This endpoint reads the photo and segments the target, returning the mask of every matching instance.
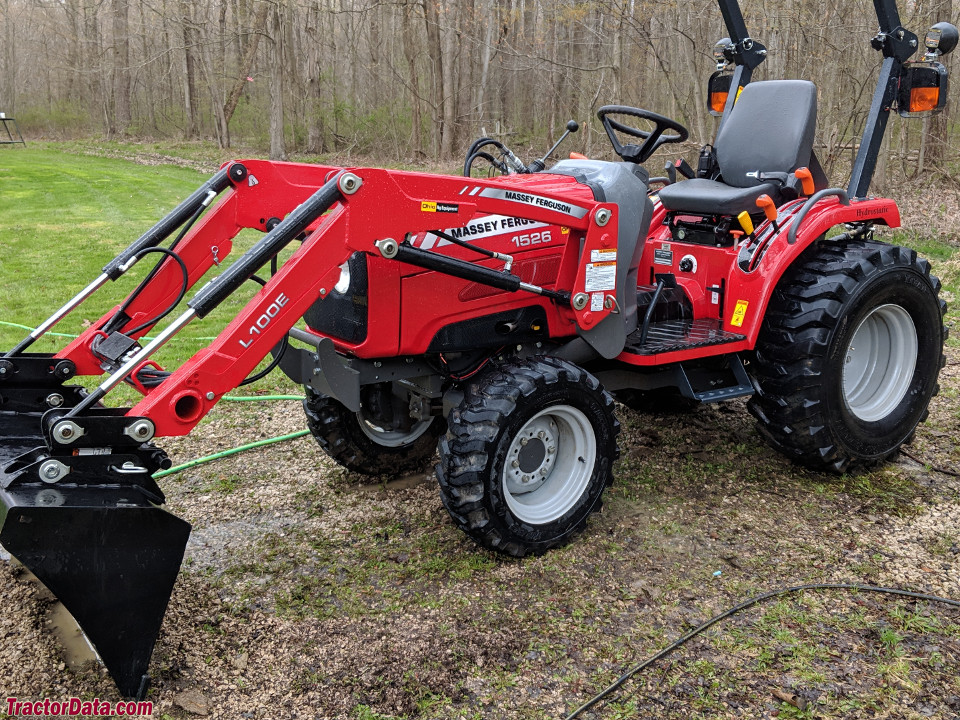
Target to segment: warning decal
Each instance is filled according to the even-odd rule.
[[[589,293],[610,290],[614,290],[616,286],[616,271],[617,267],[616,262],[605,262],[601,263],[589,263],[586,265],[585,284],[585,291]]]
[[[730,324],[735,327],[742,327],[748,307],[748,301],[742,300],[738,300],[734,308],[732,318],[731,316]]]
[[[616,247],[612,249],[595,249],[591,250],[591,262],[595,263],[606,262],[615,262],[617,258],[617,252]]]

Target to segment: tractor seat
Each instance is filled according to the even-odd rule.
[[[696,178],[665,186],[658,194],[661,202],[668,211],[680,211],[703,215],[722,215],[735,216],[744,211],[757,213],[756,199],[767,193],[779,206],[784,200],[777,182],[762,182],[746,174],[756,172],[790,172],[810,164],[816,121],[816,89],[812,82],[797,80],[781,80],[750,83],[744,87],[736,104],[722,123],[714,144],[720,180]]]

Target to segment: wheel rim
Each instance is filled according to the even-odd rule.
[[[915,325],[909,313],[899,305],[886,304],[873,309],[859,325],[849,342],[845,355],[842,380],[844,401],[851,412],[862,421],[873,422],[888,416],[900,404],[910,387],[916,364],[919,343]]]
[[[507,452],[502,473],[503,492],[508,508],[519,520],[532,524],[544,524],[559,519],[575,506],[585,491],[593,474],[596,457],[596,439],[592,425],[583,412],[569,405],[556,405],[541,411],[528,420],[514,437]]]
[[[362,432],[374,442],[381,446],[395,448],[409,445],[425,434],[432,422],[432,418],[415,422],[409,431],[399,431],[387,430],[365,416],[362,411],[356,414],[359,426]]]

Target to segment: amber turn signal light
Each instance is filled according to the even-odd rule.
[[[710,109],[717,114],[722,114],[726,104],[729,92],[714,92],[710,94]]]
[[[937,109],[939,103],[940,87],[915,87],[910,90],[909,110],[911,113],[931,111]]]
[[[811,171],[806,167],[802,167],[795,170],[794,174],[801,182],[803,194],[809,196],[815,192],[815,186]]]

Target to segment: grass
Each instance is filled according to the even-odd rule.
[[[953,347],[960,347],[960,246],[954,243],[945,242],[939,238],[922,235],[912,228],[893,232],[887,241],[897,243],[913,249],[921,255],[936,264],[934,272],[939,278],[942,284],[941,296],[947,301],[947,311],[945,323],[950,330],[947,345]]]
[[[292,487],[290,506],[305,524],[263,533],[216,571],[193,579],[212,594],[224,593],[214,612],[245,621],[265,611],[285,628],[314,628],[324,621],[389,631],[392,618],[431,619],[419,641],[440,636],[423,656],[401,654],[396,674],[360,684],[360,667],[349,664],[342,678],[324,675],[327,637],[315,648],[303,645],[304,666],[292,685],[303,692],[348,680],[357,683],[357,698],[342,716],[368,720],[465,717],[546,717],[546,697],[525,694],[533,686],[553,688],[571,710],[635,662],[664,647],[693,625],[763,589],[826,576],[873,577],[887,560],[856,532],[834,527],[867,512],[904,517],[921,493],[914,477],[895,467],[839,478],[798,470],[760,443],[745,413],[710,409],[692,419],[712,418],[698,435],[688,416],[670,418],[621,412],[626,435],[655,427],[656,438],[626,447],[604,511],[572,545],[518,563],[478,549],[447,522],[438,503],[420,491],[364,496],[358,476],[328,471],[316,484],[303,479]],[[922,672],[950,674],[960,636],[956,615],[919,605],[835,594],[793,596],[734,617],[634,681],[598,718],[728,717],[727,702],[779,718],[842,717],[888,713],[916,694]],[[0,274],[7,296],[0,319],[33,326],[98,272],[109,258],[197,186],[205,176],[181,167],[135,165],[124,159],[72,155],[91,149],[83,144],[0,152]],[[282,480],[258,475],[240,457],[208,470],[193,490],[237,513],[260,514],[265,508],[245,499],[253,486]],[[958,248],[935,240],[904,235],[895,239],[913,245],[936,261],[947,292],[960,297]],[[203,610],[180,618],[200,630],[204,663],[217,670],[233,637]],[[137,282],[133,277],[93,298],[90,312],[64,323],[64,332],[77,332]],[[191,326],[170,354],[174,366],[223,325],[215,317]],[[203,163],[219,161],[208,148],[161,145],[147,150]],[[231,434],[260,422],[250,404],[236,404],[222,422]],[[366,691],[400,686],[412,707],[402,716]],[[795,689],[813,699],[804,711],[770,697],[770,688]],[[949,559],[960,539],[947,527],[929,549]],[[882,684],[868,686],[843,674],[848,661],[881,677]],[[463,696],[458,681],[444,684],[441,676],[479,679]],[[431,664],[447,647],[455,649],[448,668]],[[0,329],[0,348],[19,340],[21,333]],[[364,512],[340,523],[330,517],[356,506]],[[173,498],[183,501],[189,480],[179,475]],[[109,144],[107,151],[124,155],[130,147]],[[924,647],[930,636],[938,636],[939,651]],[[375,629],[365,639],[375,645],[383,633]]]
[[[5,249],[0,258],[0,279],[5,294],[0,317],[0,347],[10,348],[25,336],[24,327],[34,328],[101,273],[102,267],[202,184],[208,176],[192,169],[168,165],[141,165],[122,159],[92,155],[76,156],[63,152],[68,146],[31,147],[0,153],[0,245]],[[40,339],[30,350],[40,352],[55,352],[88,325],[116,306],[152,267],[149,256],[123,277],[100,290],[54,328],[57,334]],[[163,365],[174,370],[217,335],[257,290],[251,283],[202,320],[195,321],[154,357]],[[260,233],[242,230],[224,267],[260,237]],[[292,386],[277,373],[259,387],[290,390]],[[222,270],[214,268],[194,288]],[[124,400],[133,394],[117,392]]]

